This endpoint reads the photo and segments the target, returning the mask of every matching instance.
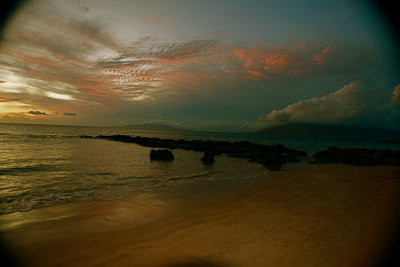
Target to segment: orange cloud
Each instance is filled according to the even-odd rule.
[[[252,75],[258,77],[262,77],[264,76],[263,73],[259,72],[261,71],[253,70],[248,70],[247,72]]]
[[[319,53],[312,55],[312,57],[315,61],[315,62],[319,64],[323,64],[325,63],[332,57],[336,54],[336,47],[332,46],[333,45],[329,45],[326,47]]]
[[[173,64],[180,63],[186,63],[192,61],[193,59],[186,58],[174,57],[170,58],[164,57],[159,57],[161,56],[154,58],[158,61],[164,63],[169,63]]]
[[[114,82],[114,90],[122,93],[129,97],[134,96],[134,99],[149,99],[149,97],[138,97],[141,95],[148,96],[148,93],[160,92],[166,89],[176,88],[180,86],[201,86],[208,79],[212,79],[222,73],[223,75],[223,69],[219,73],[214,70],[205,70],[204,66],[210,66],[211,62],[218,63],[225,63],[223,54],[230,54],[225,50],[226,46],[215,40],[192,40],[185,42],[163,42],[154,37],[142,37],[121,52],[115,58],[109,58],[98,63],[97,66],[103,74],[104,78]]]
[[[323,49],[316,53],[319,45],[310,43],[283,47],[277,46],[274,47],[262,42],[258,42],[249,47],[232,48],[232,53],[241,64],[242,72],[247,74],[247,79],[267,79],[276,77],[291,76],[311,77],[312,76],[352,73],[365,70],[367,66],[373,64],[373,58],[366,56],[368,51],[356,47],[338,48],[333,45],[326,45]],[[239,72],[241,68],[236,68]]]
[[[43,110],[52,104],[56,107],[64,101],[100,104],[117,102],[122,99],[135,100],[151,99],[154,94],[189,87],[207,87],[212,83],[225,86],[243,80],[260,80],[278,77],[295,76],[309,76],[338,71],[343,71],[342,56],[340,60],[335,59],[333,67],[330,59],[336,52],[336,48],[331,45],[326,46],[322,51],[316,53],[315,45],[300,45],[289,47],[273,47],[263,42],[258,42],[251,46],[239,47],[222,43],[218,38],[182,41],[165,41],[153,36],[144,36],[125,46],[118,44],[99,24],[89,21],[79,21],[63,17],[63,13],[48,9],[44,6],[24,9],[20,18],[15,18],[4,32],[0,61],[0,90],[10,96],[29,100],[35,107]],[[153,23],[160,23],[170,15],[160,15],[153,18]],[[346,62],[346,66],[352,66],[355,70],[359,65],[351,65]],[[46,105],[35,105],[42,102]]]
[[[290,63],[295,61],[296,60],[294,56],[284,52],[277,52],[275,53],[271,53],[265,56],[264,63],[265,63],[264,68],[267,71],[275,72],[280,71],[286,68]]]
[[[274,74],[297,75],[301,73],[298,69],[300,67],[301,63],[295,54],[289,51],[273,49],[268,48],[264,43],[259,44],[249,48],[240,48],[233,50],[233,54],[239,59],[243,61],[243,66],[248,74],[255,77],[263,77],[267,78],[270,74]]]
[[[45,5],[41,6],[34,5],[23,8],[5,30],[1,46],[0,69],[0,79],[6,82],[0,84],[0,90],[8,94],[18,95],[20,99],[25,99],[39,108],[47,107],[55,104],[60,105],[67,99],[72,102],[101,103],[106,99],[120,97],[118,93],[113,92],[114,82],[102,76],[101,70],[96,67],[99,56],[115,53],[121,48],[101,27],[92,21],[79,21],[64,17],[64,13],[52,9]]]

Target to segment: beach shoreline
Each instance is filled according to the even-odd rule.
[[[365,167],[333,164],[294,168],[270,173],[265,177],[245,182],[226,188],[218,188],[211,180],[201,184],[183,185],[143,194],[127,199],[89,203],[66,204],[23,213],[31,216],[31,223],[16,225],[3,232],[4,239],[20,260],[30,266],[186,266],[190,263],[201,263],[205,266],[362,266],[377,261],[385,250],[396,225],[396,212],[398,208],[400,187],[400,168],[389,166]],[[47,214],[47,220],[42,220],[43,214]]]

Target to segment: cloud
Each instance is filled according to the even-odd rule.
[[[47,97],[60,102],[67,100],[72,102],[112,104],[122,100],[143,101],[153,99],[155,95],[181,88],[198,86],[201,79],[214,77],[206,74],[215,71],[210,63],[221,60],[221,55],[230,53],[221,42],[212,39],[181,41],[165,41],[153,36],[147,36],[141,37],[131,44],[123,46],[117,43],[104,29],[101,24],[93,22],[64,17],[62,13],[49,8],[45,5],[37,6],[33,5],[19,14],[5,31],[0,58],[0,80],[4,81],[0,86],[0,91],[12,95],[18,94],[22,98],[31,100],[34,106],[41,107],[42,102],[48,102]],[[193,77],[194,83],[184,77]],[[32,22],[27,25],[26,21]]]
[[[25,123],[34,124],[50,124],[54,122],[50,119],[50,116],[33,116],[26,113],[9,113],[9,114],[2,116],[0,116],[0,122],[7,123],[20,123],[27,124]]]
[[[342,123],[351,120],[360,114],[364,108],[361,89],[363,84],[359,81],[348,84],[337,91],[328,95],[320,97],[315,97],[297,102],[289,105],[283,109],[271,111],[269,114],[261,116],[252,126],[256,128],[261,127],[265,127],[271,125],[284,123],[301,122],[328,123]]]
[[[336,47],[332,45],[328,45],[319,53],[314,54],[312,57],[315,61],[316,63],[320,64],[324,64],[330,61],[334,57],[338,54],[336,53],[337,49]]]
[[[154,99],[152,96],[143,94],[140,94],[140,95],[132,97],[131,100],[136,101],[141,101],[147,99]]]
[[[337,124],[349,124],[362,126],[383,128],[399,130],[400,113],[398,109],[400,106],[400,85],[396,87],[391,95],[383,90],[379,90],[362,81],[357,81],[348,84],[336,91],[327,95],[319,97],[314,97],[296,102],[278,110],[273,110],[267,114],[261,116],[255,121],[249,124],[249,128],[258,129],[279,124],[303,122],[312,123]]]
[[[240,105],[247,113],[255,112],[259,113],[263,106],[282,104],[283,100],[274,100],[282,95],[289,94],[291,99],[299,99],[299,95],[312,95],[317,91],[308,85],[321,83],[322,79],[314,80],[331,75],[343,76],[330,78],[324,90],[340,83],[364,78],[349,76],[364,71],[374,61],[369,51],[352,47],[345,48],[336,43],[321,43],[285,45],[273,45],[260,42],[253,44],[227,44],[219,34],[185,41],[168,39],[164,36],[143,36],[128,44],[122,44],[107,32],[108,27],[98,21],[88,20],[87,8],[83,8],[73,17],[52,7],[48,7],[46,2],[40,4],[27,5],[8,25],[4,32],[0,54],[0,87],[1,99],[23,99],[23,103],[7,103],[0,101],[1,113],[6,114],[21,112],[31,119],[46,116],[29,116],[28,111],[43,110],[50,114],[47,119],[69,120],[66,116],[51,116],[56,111],[65,111],[72,110],[85,115],[74,118],[84,121],[84,117],[96,114],[99,121],[124,116],[145,112],[148,107],[169,110],[183,106],[187,111],[195,104],[201,112],[210,103],[215,104],[215,113],[228,114],[236,114]],[[167,15],[162,14],[153,18],[154,23],[164,23],[171,18]],[[277,112],[274,121],[284,120],[284,112]],[[223,105],[228,107],[221,113]],[[240,104],[246,100],[251,99],[245,104]],[[294,115],[290,115],[288,120],[293,119]]]
[[[148,19],[147,18],[147,23],[151,24],[152,25],[160,25],[168,23],[170,18],[173,16],[169,14],[160,14],[155,16],[154,16]]]
[[[112,95],[109,88],[112,83],[101,78],[99,70],[95,68],[97,61],[118,51],[120,47],[104,29],[103,25],[97,22],[84,20],[66,16],[66,14],[47,3],[43,5],[33,2],[19,11],[4,31],[0,56],[0,79],[5,82],[0,83],[0,91],[12,94],[18,94],[25,99],[35,99],[40,102],[40,97],[49,97],[55,100],[65,100],[101,102],[104,95]]]
[[[290,46],[272,46],[262,42],[257,42],[251,46],[238,48],[233,49],[233,53],[242,63],[242,71],[247,73],[249,79],[265,79],[289,77],[316,77],[326,75],[335,75],[361,72],[366,70],[373,63],[374,58],[370,56],[370,52],[361,48],[351,47],[346,48],[342,47],[337,47],[331,44],[326,46],[321,49],[319,45],[313,44],[303,45],[299,44]]]
[[[46,92],[45,95],[46,96],[50,98],[58,99],[63,100],[73,100],[74,98],[72,96],[64,94],[57,93],[51,92]]]
[[[84,6],[80,7],[75,16],[68,16],[53,6],[33,2],[21,10],[5,30],[0,57],[0,82],[0,91],[10,95],[18,94],[22,98],[31,100],[34,107],[41,108],[41,103],[50,99],[61,104],[66,100],[74,102],[111,105],[122,100],[146,101],[168,94],[178,95],[183,91],[198,90],[253,80],[284,79],[288,77],[311,77],[341,73],[349,74],[353,70],[361,70],[367,65],[365,59],[369,58],[359,48],[356,53],[351,49],[347,51],[333,45],[310,45],[274,46],[261,42],[250,45],[229,45],[221,41],[220,37],[179,41],[153,36],[143,36],[128,44],[121,44],[107,31],[107,27],[98,21],[83,19],[87,10]],[[152,18],[155,23],[165,22],[171,16],[167,14],[160,14]]]
[[[62,114],[65,116],[77,116],[77,113],[67,112]]]
[[[400,85],[397,85],[394,90],[392,94],[392,97],[390,101],[390,104],[394,106],[400,107]]]
[[[44,113],[46,112],[36,111],[29,111],[28,114],[35,115],[44,115],[48,116],[50,114]]]
[[[23,102],[18,99],[12,99],[0,98],[0,110],[5,113],[13,113],[26,112],[28,108],[31,108],[31,105]]]
[[[259,77],[265,77],[269,74],[280,73],[293,76],[300,75],[299,69],[300,61],[295,55],[287,51],[283,51],[271,50],[263,46],[258,46],[253,48],[238,48],[233,51],[234,55],[243,61],[243,66],[247,72],[251,75]]]
[[[193,40],[182,42],[163,41],[156,37],[150,36],[142,37],[121,51],[118,55],[99,62],[96,67],[100,69],[107,80],[111,80],[114,84],[114,90],[119,93],[132,100],[140,100],[151,99],[150,94],[159,93],[167,89],[176,88],[178,84],[182,84],[187,85],[186,80],[182,78],[182,72],[191,77],[210,72],[204,67],[205,62],[209,63],[217,61],[227,53],[226,46],[215,40]]]

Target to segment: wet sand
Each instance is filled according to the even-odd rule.
[[[20,261],[29,266],[227,266],[372,266],[388,251],[387,247],[395,233],[400,191],[400,168],[387,166],[364,167],[340,165],[317,165],[309,167],[270,173],[264,178],[230,187],[216,182],[207,182],[196,185],[183,185],[122,200],[62,205],[32,211],[1,216],[5,240]]]

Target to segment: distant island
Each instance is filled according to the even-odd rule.
[[[357,140],[380,141],[390,143],[396,143],[400,142],[400,132],[397,131],[367,128],[351,126],[343,126],[326,124],[304,123],[292,123],[288,124],[285,124],[267,127],[257,131],[257,133],[275,136],[294,136],[314,138],[323,138],[341,140]]]
[[[120,126],[117,127],[120,128],[131,128],[136,129],[155,130],[172,130],[176,131],[189,130],[191,130],[185,127],[168,124],[158,123],[138,123],[140,124],[135,124]]]

